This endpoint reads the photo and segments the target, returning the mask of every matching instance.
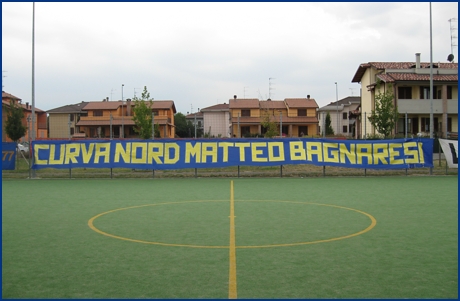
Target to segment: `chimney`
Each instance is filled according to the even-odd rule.
[[[235,95],[233,96],[235,100],[237,99],[237,95]]]
[[[109,97],[106,97],[106,101],[109,101]]]
[[[419,69],[420,67],[420,53],[416,53],[416,69]]]
[[[131,116],[131,99],[127,99],[127,109],[126,107],[127,116]]]
[[[307,99],[310,99],[310,95],[307,95]]]
[[[27,101],[26,103],[26,109],[30,108],[29,107],[29,103]]]

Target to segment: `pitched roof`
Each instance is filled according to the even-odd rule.
[[[122,103],[121,101],[90,101],[92,102],[88,102],[83,108],[85,110],[115,110],[119,108],[117,107],[120,107]]]
[[[229,104],[225,104],[219,104],[208,107],[201,109],[201,112],[218,111],[228,111],[229,109]]]
[[[173,109],[173,113],[176,113],[176,109],[175,106],[174,101],[170,100],[154,100],[153,103],[153,109]],[[134,105],[133,101],[132,103],[131,101],[132,105]]]
[[[52,113],[50,114],[57,113],[79,113],[83,111],[83,109],[87,103],[88,102],[80,102],[82,103],[67,105],[53,109],[47,111],[47,113]]]
[[[21,99],[9,93],[2,91],[2,99],[5,98],[20,100],[21,100]]]
[[[376,76],[385,82],[390,83],[397,81],[430,81],[430,75],[428,74],[401,73],[400,73],[389,73],[385,74],[381,74]],[[433,81],[448,81],[457,82],[458,80],[458,75],[451,75],[433,74]]]
[[[368,63],[364,63],[359,66],[351,82],[361,82],[362,77],[367,69],[372,67],[378,70],[393,69],[415,69],[417,63],[413,62],[370,62]],[[458,63],[433,63],[433,68],[444,69],[458,69]],[[430,63],[422,62],[421,61],[420,66],[421,69],[425,69],[430,68]]]
[[[318,105],[314,99],[308,98],[286,98],[285,101],[286,105],[290,108],[318,108]]]
[[[350,96],[346,97],[337,101],[329,103],[329,104],[320,108],[319,107],[319,111],[336,110],[337,108],[338,105],[339,107],[340,105],[341,109],[346,106],[349,106],[353,104],[357,104],[359,105],[361,101],[361,97],[355,96]]]
[[[259,108],[259,99],[255,98],[256,99],[240,99],[236,98],[238,99],[230,99],[229,102],[229,109],[244,109]]]
[[[88,102],[86,106],[82,109],[87,110],[115,110],[122,105],[122,101],[94,101],[92,102]],[[154,100],[152,109],[170,109],[172,108],[174,113],[176,113],[176,109],[173,101],[171,100]],[[125,101],[123,106],[128,106],[128,105],[132,106],[136,105],[134,101]]]
[[[18,103],[16,104],[24,110],[28,111],[32,111],[32,106],[27,103],[26,104]],[[9,108],[10,104],[10,101],[6,100],[7,99],[2,99],[2,105],[8,106]],[[36,113],[44,113],[44,111],[36,107],[34,109]]]
[[[261,110],[262,109],[286,109],[286,105],[285,105],[284,101],[261,101],[259,102]]]
[[[199,112],[192,113],[185,116],[186,119],[194,119],[196,114],[196,118],[203,118],[203,114],[200,110]]]

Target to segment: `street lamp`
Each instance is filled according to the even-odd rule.
[[[277,111],[280,113],[280,137],[282,138],[283,137],[282,134],[282,111],[281,110]]]
[[[122,84],[122,131],[121,138],[124,138],[124,105],[123,90],[124,84]]]
[[[194,116],[194,121],[195,135],[195,140],[197,137],[197,124],[196,117],[197,113],[195,113]],[[199,109],[198,107],[198,111],[199,113]]]
[[[338,106],[338,89],[337,82],[335,82],[336,88],[336,106],[337,128],[337,132],[336,134],[340,133],[339,132],[339,121]]]

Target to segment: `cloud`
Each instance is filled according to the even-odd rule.
[[[338,82],[339,98],[359,94],[359,85],[350,82],[360,63],[372,61],[414,61],[416,52],[422,52],[422,60],[429,61],[429,4],[406,2],[365,3],[243,2],[135,2],[95,3],[91,2],[45,3],[37,2],[36,6],[36,89],[37,107],[47,110],[68,104],[105,98],[121,99],[121,84],[125,84],[123,98],[132,97],[136,87],[139,94],[145,85],[153,98],[175,100],[177,111],[188,112],[192,103],[194,108],[201,108],[228,101],[235,93],[240,97],[267,98],[270,93],[276,99],[311,95],[321,106],[335,100],[335,82]],[[31,47],[32,3],[2,3],[2,54],[5,90],[30,102],[31,88]],[[457,17],[458,3],[432,3],[434,61],[445,61],[450,50],[450,32],[448,19]],[[269,91],[269,77],[272,85]]]

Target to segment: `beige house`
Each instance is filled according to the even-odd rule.
[[[80,133],[80,130],[77,124],[81,117],[82,116],[87,116],[87,112],[82,108],[86,106],[87,102],[81,102],[81,103],[69,105],[64,106],[47,111],[48,115],[49,129],[49,138],[63,138],[63,139],[75,137],[85,137],[84,133]]]
[[[356,131],[356,112],[359,112],[359,108],[361,101],[360,97],[353,96],[349,96],[342,99],[331,103],[318,109],[319,129],[320,135],[323,135],[323,130],[325,130],[325,120],[328,112],[331,119],[331,126],[334,130],[334,134],[338,136],[343,136],[352,138],[356,138],[358,131]]]
[[[430,100],[430,63],[420,62],[420,54],[416,53],[415,62],[372,62],[361,64],[353,77],[352,82],[361,83],[361,97],[360,138],[377,133],[368,119],[375,106],[376,93],[392,90],[394,97],[394,102],[400,114],[400,119],[394,134],[404,135],[406,129],[406,113],[407,115],[407,134],[415,135],[419,133],[429,136],[431,103],[433,107],[433,131],[440,137],[447,137],[450,132],[458,132],[458,63],[447,63],[433,62],[433,101]]]
[[[318,136],[318,120],[316,111],[318,106],[315,100],[311,99],[309,95],[305,98],[287,98],[283,100],[273,100],[261,101],[257,99],[238,99],[235,94],[234,98],[229,100],[229,107],[231,119],[231,136],[238,138],[242,137],[261,136],[265,134],[266,130],[261,124],[266,115],[281,128],[282,135],[287,137]]]

